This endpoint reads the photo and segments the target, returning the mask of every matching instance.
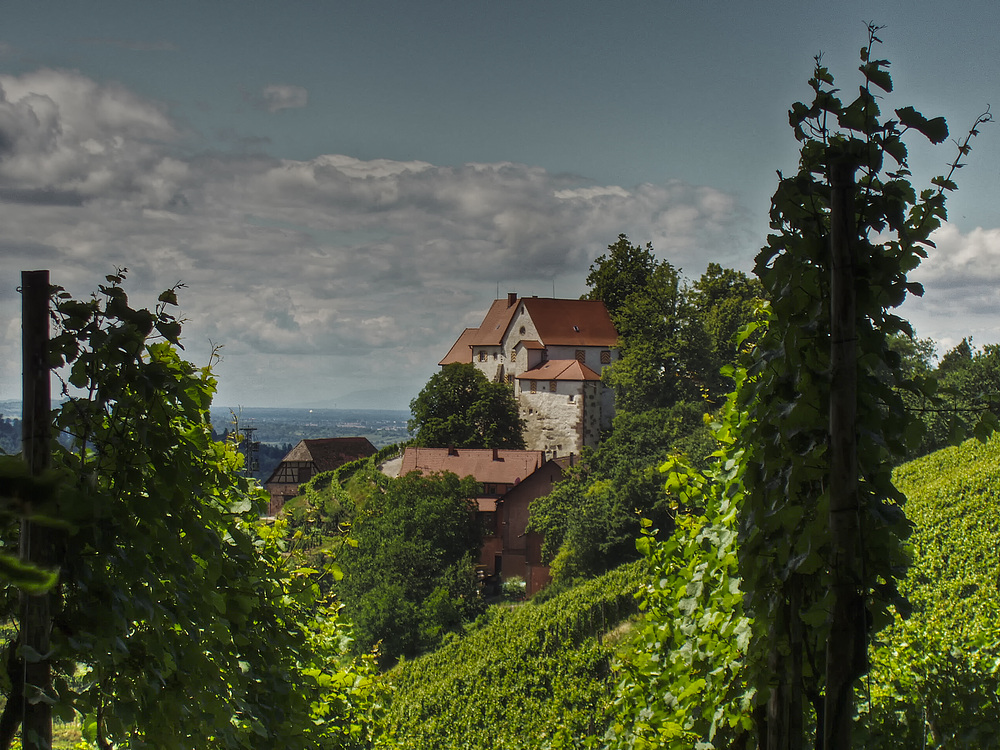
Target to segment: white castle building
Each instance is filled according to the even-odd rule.
[[[553,457],[579,452],[582,447],[596,448],[602,431],[610,428],[614,412],[614,393],[601,382],[601,372],[616,359],[617,334],[603,301],[542,298],[519,298],[511,292],[506,299],[495,300],[479,328],[467,328],[439,364],[472,363],[494,382],[508,382],[514,389],[521,417],[526,422],[525,437],[527,450],[541,450]]]

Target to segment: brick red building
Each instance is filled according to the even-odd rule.
[[[523,577],[529,596],[550,582],[549,569],[541,560],[541,534],[526,532],[529,508],[532,501],[549,493],[554,483],[562,478],[563,469],[572,463],[572,456],[548,460],[542,450],[440,448],[409,448],[405,449],[399,476],[415,471],[427,474],[449,471],[460,477],[471,476],[480,484],[480,494],[476,497],[477,515],[485,533],[479,560],[480,569],[486,576]]]

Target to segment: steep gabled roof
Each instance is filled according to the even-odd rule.
[[[550,380],[573,381],[598,381],[602,378],[598,373],[574,359],[575,360],[550,360],[542,363],[533,369],[523,372],[515,377],[520,380]]]
[[[537,450],[444,448],[423,448],[407,447],[404,453],[400,477],[416,470],[424,473],[451,472],[461,477],[472,475],[478,482],[513,484],[525,478],[545,462],[544,451]]]
[[[504,336],[517,309],[517,303],[510,299],[499,299],[494,301],[479,328],[477,335],[472,342],[474,345],[489,346],[500,346]]]
[[[542,298],[531,297],[521,300],[531,318],[542,342],[547,346],[594,346],[611,347],[617,343],[617,332],[603,302],[599,300],[581,300]]]
[[[472,346],[500,346],[521,303],[523,304],[539,335],[539,339],[519,342],[526,348],[540,349],[549,346],[590,346],[611,347],[617,343],[617,333],[603,302],[599,300],[556,299],[531,297],[517,300],[511,295],[506,299],[495,299],[479,328],[466,328],[441,362],[441,366],[457,362],[468,363],[473,361]]]
[[[473,363],[473,356],[471,347],[480,329],[472,328],[466,328],[444,358],[438,364],[442,366],[455,363]]]
[[[269,483],[285,462],[312,462],[316,467],[317,473],[332,470],[348,462],[375,454],[377,450],[365,437],[342,437],[338,438],[314,439],[302,439],[285,456],[265,484]]]

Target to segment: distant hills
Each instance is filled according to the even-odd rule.
[[[353,391],[339,396],[333,399],[296,403],[291,408],[336,409],[396,410],[409,412],[410,401],[417,395],[403,389],[366,389]]]

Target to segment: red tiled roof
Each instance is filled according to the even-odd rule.
[[[471,347],[479,329],[473,328],[466,328],[444,358],[438,364],[442,366],[455,363],[473,363],[473,355]]]
[[[535,349],[551,346],[592,346],[611,347],[617,343],[617,333],[603,302],[599,300],[560,299],[532,297],[513,301],[509,298],[494,300],[479,328],[466,328],[439,365],[444,365],[456,362],[468,363],[473,361],[472,346],[500,346],[520,303],[523,303],[538,332],[540,340],[521,341],[526,348]]]
[[[478,334],[471,343],[484,346],[499,346],[514,314],[517,309],[517,303],[510,304],[508,299],[498,299],[493,302],[482,323],[478,329]]]
[[[575,360],[550,360],[542,363],[534,369],[526,371],[515,377],[520,380],[551,380],[574,381],[593,381],[602,379],[600,375],[585,365]]]
[[[409,447],[405,449],[400,476],[416,470],[424,473],[451,472],[461,477],[472,475],[478,482],[512,484],[528,476],[545,462],[544,451],[532,450],[495,449],[498,460],[494,460],[494,449],[442,448],[421,448]]]
[[[541,340],[546,346],[563,345],[598,346],[611,347],[617,343],[617,332],[603,302],[599,300],[581,300],[542,298],[531,297],[521,300],[537,330]]]

